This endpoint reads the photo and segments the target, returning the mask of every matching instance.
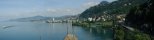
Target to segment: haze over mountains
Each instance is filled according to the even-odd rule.
[[[9,21],[22,21],[26,22],[33,21],[43,21],[52,20],[54,18],[56,20],[66,20],[70,18],[77,18],[79,16],[75,15],[65,15],[67,16],[55,17],[51,17],[39,16],[28,17],[24,18],[12,19]]]

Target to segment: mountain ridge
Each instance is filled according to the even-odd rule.
[[[93,6],[81,13],[79,17],[82,18],[94,17],[98,16],[98,17],[103,15],[104,13],[111,14],[123,14],[128,13],[128,12],[130,9],[131,8],[139,5],[142,4],[148,0],[118,0],[110,3],[105,1],[103,1],[99,4],[95,6]]]

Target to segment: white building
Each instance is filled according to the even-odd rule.
[[[94,19],[92,18],[88,18],[89,21],[92,21]]]

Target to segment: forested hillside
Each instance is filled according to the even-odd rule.
[[[91,7],[83,12],[83,13],[80,14],[79,18],[88,19],[89,17],[94,19],[98,19],[102,17],[102,18],[104,17],[108,17],[112,20],[108,20],[108,22],[114,21],[113,22],[114,25],[119,25],[114,27],[116,28],[114,29],[115,31],[116,38],[114,39],[119,40],[152,40],[154,39],[153,35],[154,37],[154,17],[153,19],[154,15],[154,1],[152,0],[116,0],[118,1],[111,2],[103,1],[99,4],[95,6]],[[127,28],[128,27],[132,28],[136,31],[130,31],[129,28]],[[101,22],[99,21],[101,23],[105,23],[106,21],[106,20],[102,22],[101,20]],[[128,26],[125,28],[124,26]],[[109,19],[108,18],[106,18],[104,19]],[[95,21],[93,22],[98,22],[96,21]],[[124,17],[123,15],[124,13]]]
[[[152,0],[150,0],[145,3],[139,6],[137,6],[131,9],[129,13],[126,17],[126,22],[125,20],[126,25],[128,25],[132,27],[136,28],[144,32],[149,34],[154,35],[154,17],[153,19],[154,15],[154,1]]]
[[[104,14],[124,14],[129,12],[130,8],[137,6],[147,1],[148,0],[116,0],[118,1],[111,2],[103,1],[99,4],[95,6],[91,7],[83,12],[82,14],[81,12],[80,18],[85,18],[92,17],[96,17],[97,16],[98,17],[103,15]]]

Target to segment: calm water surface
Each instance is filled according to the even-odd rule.
[[[71,28],[71,24],[69,23],[49,23],[33,22],[0,22],[0,40],[40,40],[40,36],[41,38],[41,40],[63,40],[67,33],[67,29],[68,27],[70,33],[72,31]],[[74,27],[74,32],[77,36],[79,40],[113,40],[113,31],[109,29],[104,29],[98,30],[94,28],[85,28],[76,26],[72,26]],[[9,27],[6,26],[10,26],[11,27]],[[7,28],[6,28],[4,27],[8,27]]]

